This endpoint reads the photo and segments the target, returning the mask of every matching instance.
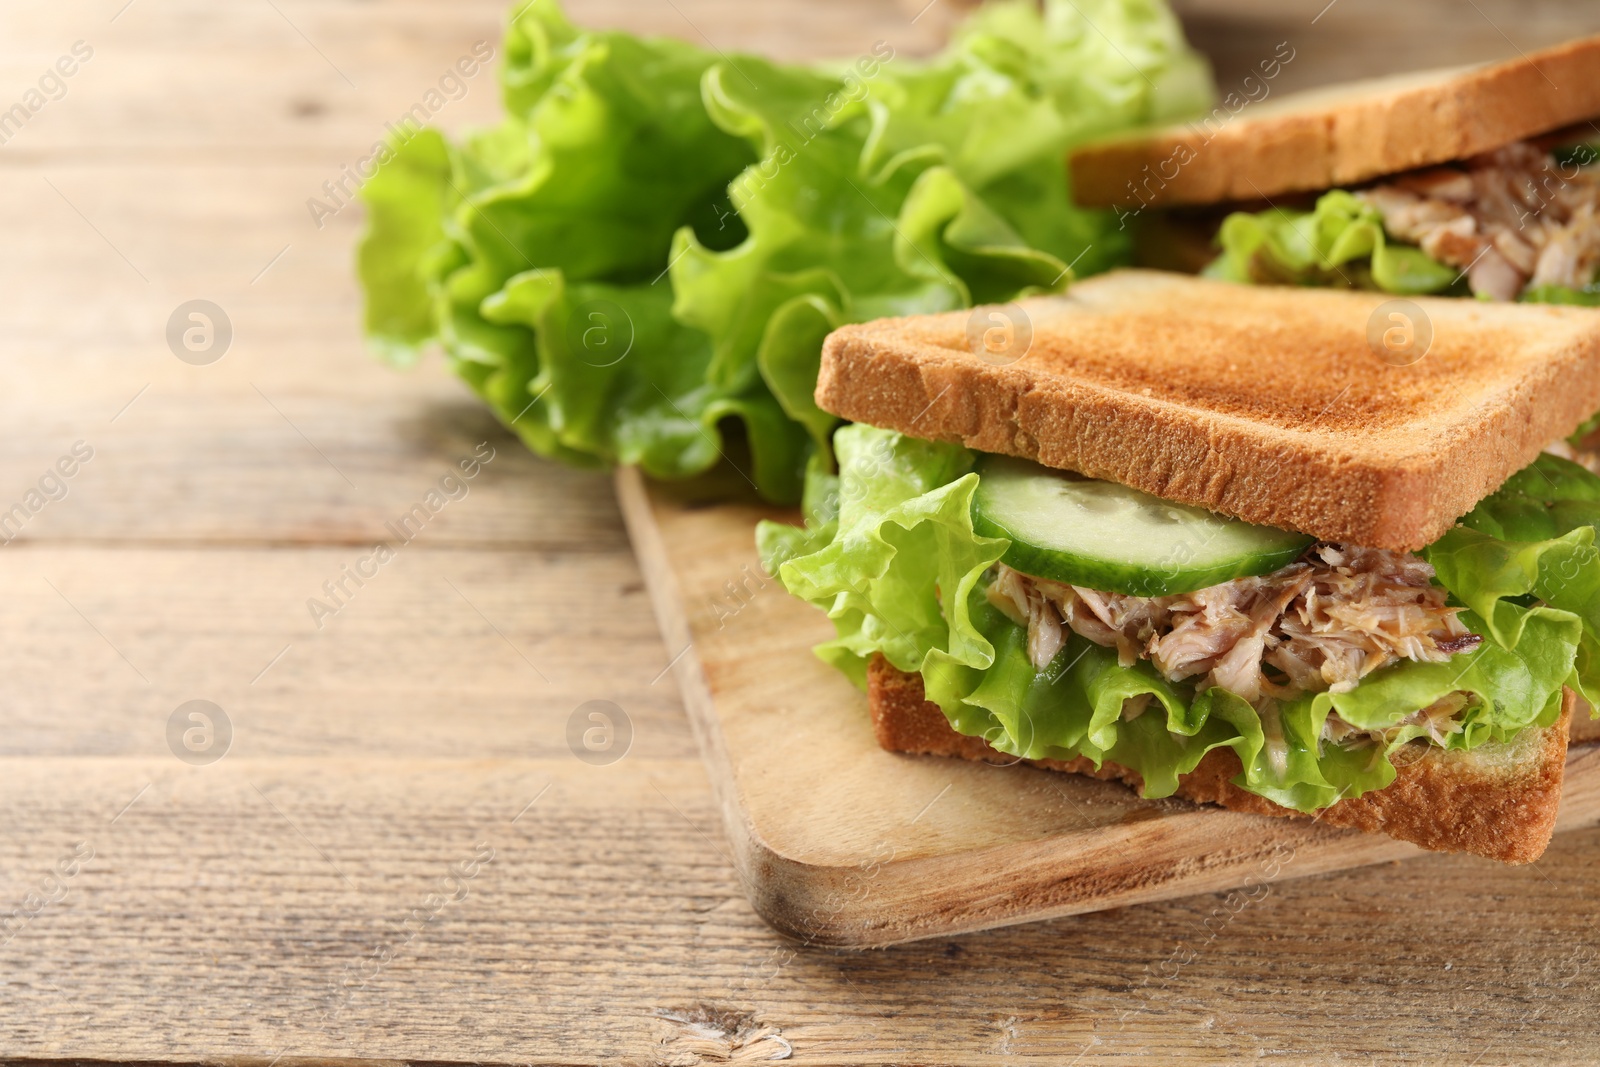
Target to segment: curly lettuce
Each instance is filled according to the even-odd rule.
[[[1021,758],[1110,760],[1140,773],[1146,796],[1166,796],[1213,748],[1232,748],[1244,767],[1234,784],[1298,811],[1313,811],[1393,782],[1395,750],[1425,732],[1400,720],[1452,693],[1464,691],[1475,697],[1447,747],[1468,750],[1557,720],[1563,684],[1600,695],[1600,567],[1586,566],[1600,512],[1600,479],[1540,460],[1426,552],[1442,583],[1464,606],[1465,625],[1486,638],[1477,649],[1442,663],[1401,662],[1374,673],[1352,692],[1305,694],[1266,718],[1234,693],[1168,682],[1146,662],[1121,667],[1115,653],[1074,635],[1047,668],[1036,669],[1026,653],[1026,630],[992,607],[984,594],[988,572],[1009,544],[974,532],[970,505],[979,480],[969,450],[854,424],[836,432],[838,475],[813,467],[804,528],[765,522],[757,533],[764,560],[789,591],[825,610],[837,631],[816,653],[863,686],[867,664],[878,653],[901,671],[915,672],[956,729]],[[1392,731],[1386,745],[1345,747],[1321,741],[1323,724],[1334,711],[1358,729]],[[1534,522],[1524,499],[1530,495],[1572,506]],[[1130,721],[1121,716],[1127,698],[1149,696],[1148,710]],[[1550,469],[1562,488],[1539,490],[1531,481]]]
[[[687,477],[737,455],[762,496],[785,502],[799,497],[809,456],[827,456],[834,419],[812,402],[822,338],[837,325],[891,315],[941,311],[1061,289],[1072,277],[1127,262],[1131,251],[1112,214],[1075,207],[1065,175],[1065,150],[1086,138],[1201,112],[1213,96],[1209,72],[1161,0],[1008,0],[972,15],[941,55],[914,62],[881,43],[855,61],[797,66],[570,24],[554,0],[531,0],[507,22],[502,85],[507,118],[497,127],[452,142],[430,129],[397,138],[361,194],[370,214],[358,256],[369,338],[387,360],[407,364],[432,345],[531,449],[580,464],[636,464],[656,478]]]
[[[1478,504],[1457,526],[1425,551],[1441,582],[1484,619],[1499,642],[1514,641],[1519,618],[1503,606],[1533,600],[1574,614],[1583,622],[1574,673],[1567,683],[1593,707],[1600,707],[1600,549],[1594,542],[1600,526],[1600,479],[1581,465],[1550,454],[1541,454],[1533,464],[1514,475],[1502,488]]]

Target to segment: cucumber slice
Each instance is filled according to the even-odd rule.
[[[1241,577],[1268,573],[1292,562],[1314,539],[1303,535],[1247,523],[1194,507],[1172,503],[1120,484],[1092,479],[1009,457],[988,456],[978,464],[979,484],[973,503],[974,528],[982,535],[1005,538],[1013,542],[1002,558],[1004,563],[1025,574],[1091,589],[1144,596],[1161,596],[1189,592]]]

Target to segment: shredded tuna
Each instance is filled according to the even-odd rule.
[[[1064,627],[1103,647],[1115,648],[1124,667],[1146,658],[1170,681],[1188,681],[1200,689],[1217,686],[1241,696],[1275,723],[1276,701],[1308,692],[1349,692],[1365,676],[1400,659],[1436,663],[1476,648],[1482,639],[1466,629],[1428,564],[1414,555],[1324,543],[1313,546],[1300,560],[1269,575],[1242,578],[1185,594],[1152,598],[1104,592],[1028,576],[1000,564],[988,589],[989,600],[1028,631],[1028,653],[1036,668],[1044,670],[1064,645]],[[1445,722],[1466,706],[1464,697],[1442,720],[1437,706],[1417,713],[1435,739],[1450,731]],[[1330,718],[1331,740],[1341,740],[1353,730]]]
[[[1065,642],[1060,617],[1031,579],[1002,564],[987,592],[988,598],[1014,621],[1028,629],[1028,649],[1030,660],[1037,665],[1050,663]]]
[[[1440,167],[1409,174],[1357,194],[1377,209],[1390,236],[1419,245],[1431,258],[1462,270],[1473,293],[1505,301],[1514,300],[1530,285],[1555,285],[1581,289],[1593,283],[1600,264],[1600,168],[1557,163],[1551,155],[1528,143],[1516,143],[1456,166]]]

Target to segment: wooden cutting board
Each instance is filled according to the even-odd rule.
[[[997,767],[955,759],[890,754],[877,747],[869,725],[865,696],[810,651],[833,633],[827,619],[764,573],[754,546],[754,526],[762,517],[797,522],[797,512],[754,504],[727,504],[725,485],[663,486],[624,469],[617,474],[618,496],[724,820],[733,863],[754,908],[778,929],[806,943],[858,947],[876,946],[1200,893],[1233,890],[1223,906],[1241,907],[1267,883],[1427,853],[1392,839],[1295,820],[1248,815],[1176,800],[1143,800],[1125,786],[1021,766]],[[1558,831],[1600,823],[1600,745],[1575,746],[1569,760]]]

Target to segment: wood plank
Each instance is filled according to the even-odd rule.
[[[78,440],[95,450],[64,499],[45,508],[21,530],[21,541],[131,541],[147,543],[368,543],[395,538],[384,526],[413,507],[457,463],[486,441],[494,456],[461,503],[444,509],[425,535],[441,544],[618,551],[626,546],[604,478],[532,457],[434,356],[400,373],[374,360],[360,334],[359,291],[349,263],[361,220],[352,210],[317,232],[299,207],[315,171],[301,165],[262,170],[239,166],[187,168],[161,164],[109,174],[92,167],[0,169],[0,226],[17,235],[0,271],[0,285],[11,295],[0,340],[0,415],[13,430],[0,444],[0,511],[8,509]],[[234,341],[219,361],[203,367],[183,363],[167,348],[165,323],[178,305],[198,296],[219,304],[231,320]],[[536,468],[567,488],[557,508],[528,491]],[[286,245],[289,251],[262,277],[255,276]],[[47,177],[72,203],[63,202],[45,183]]]
[[[177,706],[193,698],[215,701],[233,721],[233,754],[246,759],[346,754],[370,758],[551,758],[567,753],[567,717],[586,700],[611,700],[630,718],[637,749],[675,760],[694,753],[656,634],[638,575],[623,553],[454,550],[429,544],[425,536],[402,546],[360,587],[342,577],[370,553],[370,546],[194,549],[18,546],[0,554],[0,597],[7,641],[6,731],[0,737],[0,755],[146,757],[167,753],[166,722]],[[344,580],[343,605],[326,594],[324,583]],[[535,482],[544,495],[561,492],[559,480]],[[313,614],[306,602],[313,598],[337,611]]]
[[[1176,801],[1145,801],[1123,786],[1043,770],[883,753],[871,735],[864,696],[808,650],[833,634],[827,619],[765,575],[755,550],[754,527],[762,517],[795,522],[794,513],[758,505],[715,503],[686,487],[651,486],[632,469],[617,472],[618,497],[669,648],[681,648],[673,663],[723,816],[732,853],[754,908],[779,929],[809,944],[872,947],[1211,891],[1233,890],[1420,854],[1417,848],[1390,839],[1301,821],[1254,816]],[[1575,748],[1566,771],[1574,789],[1562,795],[1561,826],[1573,830],[1600,823],[1600,747]]]
[[[567,468],[532,455],[439,367],[432,367],[368,394],[307,391],[274,382],[270,371],[239,387],[213,387],[200,394],[154,382],[114,425],[106,418],[143,388],[136,381],[121,398],[90,397],[64,408],[29,413],[30,432],[0,445],[0,512],[23,500],[55,462],[80,442],[95,452],[67,485],[67,496],[38,509],[25,524],[5,528],[13,543],[324,544],[367,545],[400,540],[392,527],[478,454],[491,459],[470,482],[446,488],[460,496],[433,515],[421,536],[441,546],[618,552],[626,545],[601,473]],[[552,501],[533,490],[536,478],[566,488]]]

